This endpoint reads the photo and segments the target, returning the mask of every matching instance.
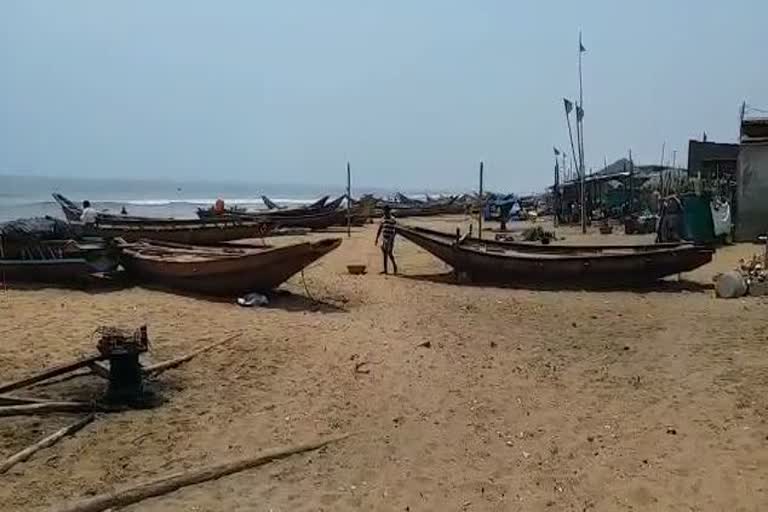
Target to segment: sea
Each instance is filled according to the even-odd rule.
[[[118,214],[124,206],[130,216],[196,218],[196,208],[212,206],[218,197],[223,199],[226,205],[238,205],[254,211],[266,209],[260,197],[265,195],[278,204],[285,206],[308,204],[326,195],[334,198],[345,193],[344,186],[300,185],[276,185],[239,182],[219,182],[163,180],[59,178],[38,176],[0,175],[0,222],[21,218],[48,216],[63,218],[63,213],[50,194],[57,192],[79,204],[84,200],[88,199],[98,211]],[[353,190],[353,198],[369,193],[385,198],[400,190],[365,187]],[[401,190],[405,194],[415,198],[423,197],[427,194],[440,195],[437,191]]]

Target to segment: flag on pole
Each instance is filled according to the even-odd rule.
[[[579,35],[579,49],[580,53],[583,53],[587,51],[582,42],[581,33]]]
[[[553,146],[553,149],[555,156],[559,156],[560,155],[560,151],[558,150],[559,149]]]
[[[566,98],[563,98],[566,114],[570,114],[573,109],[573,103]]]
[[[576,109],[576,113],[577,121],[581,122],[584,116],[584,109],[577,105]]]

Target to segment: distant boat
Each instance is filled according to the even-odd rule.
[[[326,204],[327,197],[307,207],[292,208],[262,212],[253,212],[230,214],[228,213],[222,216],[214,216],[211,210],[198,210],[198,216],[206,220],[217,219],[239,219],[243,221],[258,221],[269,222],[277,228],[283,227],[290,228],[296,227],[317,230],[325,229],[332,226],[342,226],[347,224],[347,211],[340,208],[346,196],[344,195]],[[352,225],[362,225],[369,218],[358,208],[353,208],[351,212]]]
[[[713,249],[689,244],[669,244],[634,246],[561,246],[485,241],[416,227],[398,226],[397,233],[429,252],[452,267],[457,272],[467,274],[471,279],[483,282],[518,283],[547,283],[563,286],[574,283],[603,286],[621,283],[647,283],[669,276],[693,270],[710,262],[714,253]]]
[[[296,208],[292,208],[295,210],[302,209],[318,209],[324,207],[330,196],[323,196],[318,200],[308,205]],[[261,197],[262,201],[265,205],[268,210],[285,210],[289,208],[279,205],[263,194]]]
[[[203,245],[215,244],[235,240],[268,236],[275,226],[269,219],[259,218],[248,219],[226,216],[200,220],[196,219],[165,219],[138,217],[131,217],[119,215],[98,215],[96,225],[88,226],[80,225],[78,210],[82,213],[77,205],[60,194],[53,195],[61,206],[69,222],[78,227],[88,234],[105,238],[122,238],[128,241],[136,241],[142,239]]]
[[[123,243],[121,261],[128,273],[143,281],[170,288],[211,295],[236,296],[255,291],[266,292],[278,286],[316,260],[335,249],[341,244],[341,239],[331,238],[313,242],[305,242],[283,247],[243,248],[235,246],[201,247],[179,244],[159,243],[151,241],[142,241],[135,243]]]

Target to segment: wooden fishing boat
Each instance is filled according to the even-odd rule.
[[[664,277],[690,271],[710,262],[714,253],[713,249],[689,244],[677,244],[654,246],[550,246],[479,240],[421,228],[398,226],[397,233],[421,247],[449,265],[458,273],[465,274],[472,280],[484,282],[502,282],[507,283],[524,282],[547,283],[566,286],[573,283],[601,286],[608,286],[620,283],[648,283]]]
[[[226,210],[223,214],[215,214],[212,208],[203,209],[199,208],[196,213],[200,219],[209,220],[211,219],[234,218],[254,220],[277,219],[284,219],[290,217],[296,217],[319,216],[323,214],[331,214],[337,210],[343,201],[345,196],[342,196],[331,202],[327,203],[328,195],[310,205],[291,208],[280,207],[271,201],[265,195],[261,198],[269,209],[265,211],[253,211],[255,212]],[[282,224],[287,227],[295,227],[292,225]]]
[[[249,213],[230,216],[216,217],[223,221],[228,220],[232,221],[236,220],[244,222],[251,221],[268,222],[276,228],[305,228],[313,230],[320,230],[335,226],[345,226],[347,222],[347,211],[335,208],[328,210],[324,207],[318,210],[297,209],[273,211],[260,213]],[[351,213],[353,225],[362,225],[369,218],[363,215],[361,210],[355,208]]]
[[[117,266],[117,259],[106,244],[97,242],[81,243],[70,240],[60,240],[58,241],[40,241],[23,244],[4,244],[0,254],[0,282],[15,283],[13,282],[60,284],[83,284],[93,279],[95,275],[113,271]]]
[[[145,241],[120,244],[122,248],[121,262],[128,272],[140,280],[170,288],[211,295],[234,296],[256,291],[268,291],[278,286],[313,262],[341,245],[341,239],[334,238],[311,242],[305,242],[283,247],[243,248],[232,246],[206,247]]]
[[[205,219],[166,219],[99,214],[95,225],[84,226],[79,221],[82,211],[76,204],[59,194],[53,194],[71,225],[82,231],[86,235],[104,238],[121,238],[127,241],[136,241],[142,239],[203,245],[217,244],[228,241],[250,238],[259,238],[267,236],[274,228],[274,223],[264,217],[255,217],[224,216]]]
[[[155,223],[162,222],[178,222],[179,220],[171,218],[167,218],[147,217],[117,214],[112,214],[99,212],[96,217],[101,221],[110,221],[123,223],[132,222],[136,223],[147,222],[151,222]],[[82,211],[81,207],[61,194],[53,193],[52,196],[61,207],[66,219],[71,222],[80,222]]]
[[[0,282],[24,282],[62,284],[84,282],[88,280],[99,271],[83,258],[63,258],[59,259],[33,259],[29,260],[15,259],[0,259]]]
[[[105,238],[121,238],[127,241],[137,241],[143,239],[201,245],[210,245],[235,240],[269,236],[275,225],[267,220],[253,220],[225,218],[210,221],[188,220],[156,222],[140,222],[100,221],[91,226],[83,226],[84,233]]]
[[[268,210],[287,210],[291,211],[300,210],[314,210],[323,208],[327,206],[326,204],[330,196],[324,196],[309,205],[303,206],[296,208],[289,208],[279,205],[263,194],[261,197],[262,201]],[[341,201],[337,205],[332,207],[332,209],[336,209]]]

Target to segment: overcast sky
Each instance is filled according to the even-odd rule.
[[[552,146],[569,147],[561,97],[577,95],[578,30],[584,31],[586,166],[595,168],[625,155],[630,146],[638,163],[658,163],[664,140],[685,165],[688,139],[706,131],[711,140],[734,141],[738,132],[738,111],[741,101],[768,109],[768,58],[766,54],[767,0],[519,1],[388,0],[252,1],[135,0],[128,2],[3,0],[0,4],[0,173],[32,173],[40,175],[235,180],[277,183],[339,183],[346,160],[351,160],[356,182],[371,186],[447,189],[475,187],[477,163],[484,159],[489,187],[525,192],[550,184],[553,164]]]

